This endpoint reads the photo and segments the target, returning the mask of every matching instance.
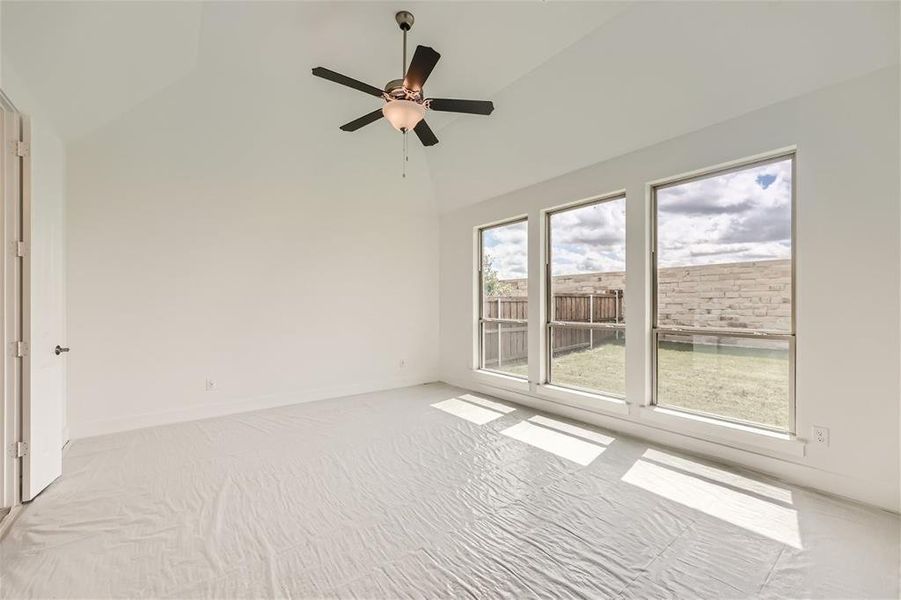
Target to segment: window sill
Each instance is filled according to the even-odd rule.
[[[629,405],[625,400],[593,393],[570,389],[549,384],[537,385],[536,394],[542,399],[599,414],[629,415]]]
[[[476,369],[472,372],[476,380],[485,385],[520,392],[530,392],[530,385],[527,380],[504,374],[480,369]]]
[[[801,457],[805,455],[806,442],[790,434],[775,432],[740,424],[666,408],[653,406],[643,406],[640,412],[640,418],[674,432],[735,447],[754,450],[763,450],[780,454]]]

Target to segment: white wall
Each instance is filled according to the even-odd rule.
[[[440,288],[441,377],[450,383],[494,393],[627,433],[773,473],[784,478],[898,511],[899,507],[899,274],[899,75],[895,66],[633,152],[445,215],[441,217]],[[670,426],[649,423],[639,407],[649,399],[649,327],[648,182],[793,145],[797,145],[797,432],[806,439],[813,424],[831,428],[829,447],[809,445],[803,458],[764,450],[743,450],[678,433]],[[530,277],[540,279],[540,209],[626,188],[627,192],[627,252],[628,286],[626,351],[628,415],[612,416],[565,407],[539,398],[534,390],[518,394],[488,385],[473,373],[473,227],[524,213],[530,217]],[[834,302],[836,291],[854,297],[852,318],[838,318]],[[530,286],[530,320],[540,321],[539,286]],[[538,335],[530,336],[531,376],[538,374]],[[831,278],[835,271],[857,274],[854,285]]]
[[[322,118],[330,98],[262,76],[239,87],[227,71],[194,74],[70,147],[69,208],[70,427],[73,438],[123,429],[435,380],[437,375],[437,219],[422,151],[412,142],[407,179],[401,179],[401,137],[383,122],[352,135],[339,131],[332,117]],[[214,379],[219,390],[204,391],[205,377]]]

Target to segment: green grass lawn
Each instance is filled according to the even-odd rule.
[[[784,429],[789,428],[789,363],[787,350],[730,347],[664,342],[658,351],[658,404],[718,415]],[[552,382],[559,385],[600,391],[624,396],[624,345],[614,342],[588,350],[572,352],[554,358],[552,365]],[[527,365],[504,365],[503,371],[526,377]]]

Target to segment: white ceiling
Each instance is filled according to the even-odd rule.
[[[495,113],[489,126],[472,119],[460,119],[441,131],[443,141],[428,156],[438,203],[445,211],[510,191],[753,111],[899,62],[899,2],[676,2],[638,4],[615,20],[605,24],[495,95]]]
[[[528,185],[788,98],[898,62],[898,3],[725,3],[491,2],[349,3],[229,2],[7,2],[2,3],[3,72],[13,71],[39,103],[63,139],[71,145],[113,126],[139,131],[124,121],[166,117],[160,112],[184,106],[199,112],[224,95],[234,95],[228,102],[269,121],[262,131],[295,132],[320,149],[315,161],[367,161],[363,147],[396,151],[396,133],[382,122],[348,135],[336,127],[379,106],[375,98],[310,76],[310,68],[320,64],[377,86],[400,75],[401,35],[393,21],[393,12],[405,7],[417,15],[409,43],[432,46],[443,55],[428,84],[428,95],[493,99],[497,108],[491,117],[428,115],[442,143],[423,151],[439,207],[447,210]]]
[[[403,8],[413,11],[417,20],[409,37],[410,55],[417,44],[433,46],[443,56],[427,87],[431,96],[484,97],[493,94],[627,8],[627,3],[584,3],[328,2],[66,2],[2,2],[2,48],[5,67],[14,69],[52,117],[61,136],[67,141],[78,139],[185,76],[201,70],[232,73],[235,87],[262,77],[274,80],[304,79],[313,93],[321,93],[335,84],[314,80],[309,72],[313,66],[323,65],[379,87],[401,75],[402,34],[394,21],[394,12]],[[334,96],[336,126],[378,106],[378,101],[352,90],[336,88]],[[442,115],[435,115],[435,128],[440,127]]]
[[[201,6],[193,3],[166,2],[4,2],[0,7],[2,74],[12,69],[46,111],[63,140],[70,141],[84,135],[116,117],[193,70],[197,62]]]

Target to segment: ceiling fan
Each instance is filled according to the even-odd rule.
[[[312,75],[344,85],[382,99],[386,102],[383,107],[341,126],[340,130],[352,132],[378,120],[384,116],[394,128],[405,134],[412,129],[425,147],[438,144],[438,139],[424,119],[427,110],[485,115],[490,115],[494,108],[492,101],[434,98],[425,98],[423,86],[439,59],[440,54],[430,47],[418,45],[407,68],[407,32],[413,27],[414,15],[408,11],[396,12],[395,19],[403,33],[403,79],[395,79],[388,82],[383,90],[323,67],[312,68]]]

